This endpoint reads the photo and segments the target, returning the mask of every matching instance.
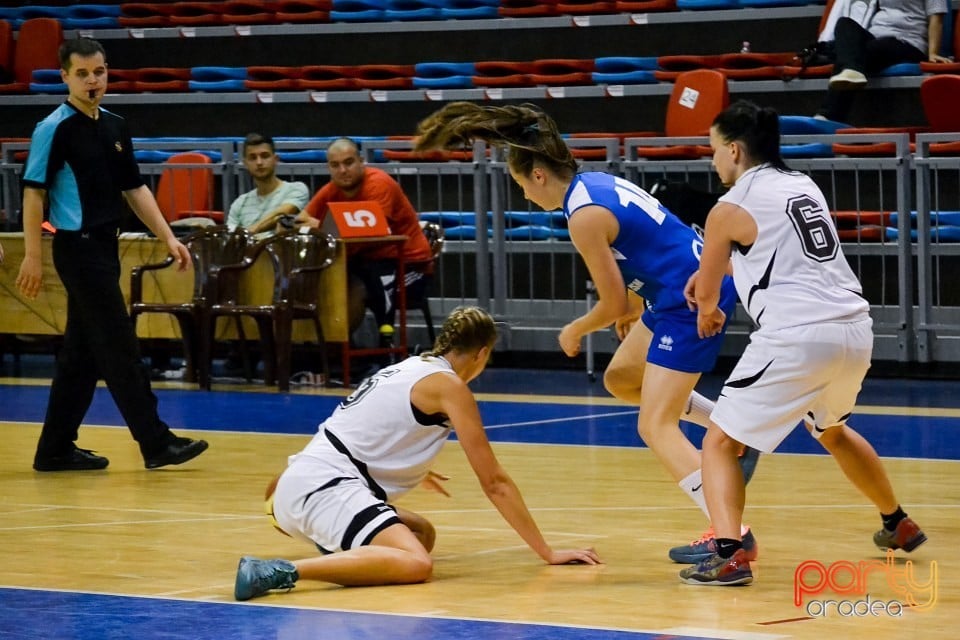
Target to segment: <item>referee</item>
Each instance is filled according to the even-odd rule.
[[[102,377],[139,447],[148,469],[183,463],[205,451],[207,442],[175,436],[157,414],[157,403],[119,284],[118,232],[125,201],[155,235],[163,241],[183,272],[192,262],[187,248],[178,241],[164,219],[135,162],[130,134],[124,119],[99,107],[107,86],[106,54],[101,44],[91,38],[68,39],[59,49],[61,75],[69,90],[67,101],[35,127],[23,179],[23,218],[25,253],[16,284],[27,298],[36,298],[41,288],[41,226],[46,205],[55,231],[52,246],[54,265],[67,293],[67,320],[62,350],[58,355],[47,410],[33,465],[37,471],[104,469],[109,463],[107,458],[76,446],[79,428],[93,397],[98,379]]]

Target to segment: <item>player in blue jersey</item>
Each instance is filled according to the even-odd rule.
[[[702,492],[700,453],[678,428],[680,418],[707,427],[714,403],[694,390],[702,373],[712,369],[720,349],[724,331],[703,340],[698,336],[696,315],[687,306],[683,291],[689,277],[698,270],[702,238],[642,188],[622,178],[599,172],[578,173],[578,164],[549,116],[531,105],[492,107],[454,101],[420,123],[418,149],[454,148],[477,139],[508,148],[508,169],[527,199],[546,210],[564,209],[571,239],[587,266],[598,293],[598,303],[584,315],[567,324],[558,335],[561,349],[571,358],[579,353],[583,336],[614,324],[622,341],[604,375],[604,385],[613,396],[642,408],[638,420],[638,433],[684,491],[708,515]],[[670,557],[680,563],[710,556],[715,548],[710,530],[695,542],[671,549]],[[737,301],[732,279],[725,278],[719,307],[729,318]],[[756,459],[753,450],[742,458],[748,477]],[[756,547],[751,533],[744,529],[745,546],[756,556]]]

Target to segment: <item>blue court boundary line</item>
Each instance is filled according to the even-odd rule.
[[[38,610],[43,612],[45,629],[55,633],[67,631],[56,624],[75,622],[82,632],[68,637],[87,640],[137,637],[148,639],[153,625],[158,638],[188,637],[192,640],[219,640],[225,637],[251,637],[245,633],[256,630],[256,637],[276,637],[281,630],[285,637],[317,637],[317,629],[326,629],[322,636],[328,640],[366,639],[372,637],[494,637],[500,640],[654,640],[665,637],[663,632],[522,621],[512,621],[446,616],[433,616],[268,604],[225,602],[168,597],[4,586],[0,586],[0,597],[6,613],[0,620],[0,638],[35,638]],[[173,618],[190,624],[183,637],[168,625]],[[700,636],[670,636],[679,640],[708,640]],[[303,636],[290,634],[302,630]]]

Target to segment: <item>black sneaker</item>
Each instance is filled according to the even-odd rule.
[[[98,470],[106,468],[110,461],[105,457],[96,455],[93,451],[78,448],[74,448],[71,452],[59,456],[47,457],[35,457],[33,468],[38,471],[44,471]]]
[[[145,466],[148,470],[165,466],[182,464],[198,456],[208,448],[208,443],[203,440],[195,440],[184,437],[173,437],[161,450],[152,455],[144,457]]]

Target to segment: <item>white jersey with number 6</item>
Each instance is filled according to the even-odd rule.
[[[862,296],[860,284],[845,258],[823,194],[817,185],[805,174],[777,169],[767,163],[753,168],[742,174],[731,189],[718,200],[742,207],[755,221],[759,232],[754,244],[748,247],[737,247],[732,251],[733,277],[742,304],[763,332],[805,325],[836,322],[843,323],[858,321],[868,317],[869,305]]]

